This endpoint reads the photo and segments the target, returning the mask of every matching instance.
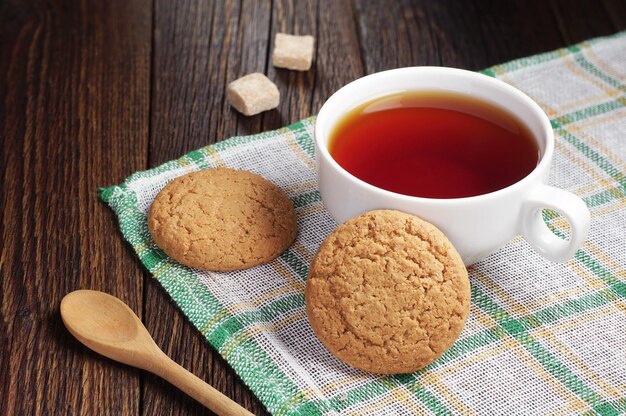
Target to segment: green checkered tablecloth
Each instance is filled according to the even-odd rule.
[[[582,196],[593,213],[589,239],[570,262],[558,265],[542,259],[522,238],[516,238],[498,252],[470,268],[472,304],[467,324],[458,341],[442,358],[420,372],[398,376],[379,376],[352,369],[332,357],[313,335],[304,312],[304,288],[309,263],[323,239],[337,226],[322,206],[314,173],[313,117],[279,130],[227,140],[189,153],[178,159],[147,171],[135,173],[122,184],[101,190],[101,197],[116,212],[122,233],[144,264],[198,330],[227,361],[273,415],[406,415],[419,413],[438,414],[588,414],[611,415],[626,413],[626,110],[626,32],[562,49],[500,65],[482,71],[520,88],[541,105],[550,118],[556,135],[556,153],[549,183]],[[171,260],[156,246],[147,229],[146,215],[154,196],[171,180],[192,170],[224,166],[257,172],[283,188],[291,198],[297,211],[299,234],[294,246],[270,264],[232,273],[215,273],[189,269]],[[566,232],[567,224],[556,213],[545,212],[545,220],[556,234]]]

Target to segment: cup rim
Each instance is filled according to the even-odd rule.
[[[498,79],[476,72],[457,68],[433,66],[416,66],[392,69],[367,75],[352,81],[342,87],[329,97],[322,106],[316,118],[314,129],[314,138],[318,151],[315,157],[322,157],[331,165],[333,169],[359,186],[378,194],[402,200],[434,204],[449,205],[459,203],[481,202],[488,199],[515,192],[544,172],[550,165],[554,149],[554,136],[550,121],[545,113],[538,104],[527,95],[516,88]],[[326,143],[322,141],[319,133],[327,122],[331,106],[349,89],[358,84],[376,81],[384,82],[385,77],[414,72],[437,72],[439,76],[447,74],[465,76],[480,82],[492,83],[522,101],[534,114],[540,121],[542,130],[546,138],[545,148],[540,157],[539,163],[524,177],[518,181],[506,187],[488,193],[466,197],[454,198],[431,198],[408,195],[387,190],[373,185],[353,175],[342,167],[330,154]],[[364,100],[356,105],[368,102]],[[389,94],[396,92],[390,90]]]

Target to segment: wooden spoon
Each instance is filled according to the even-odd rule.
[[[67,294],[62,300],[60,309],[63,321],[68,330],[83,344],[102,355],[119,362],[146,370],[163,378],[220,416],[225,415],[253,415],[251,413],[170,359],[156,344],[140,320],[129,307],[118,298],[99,291],[79,290]]]

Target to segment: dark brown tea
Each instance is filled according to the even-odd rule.
[[[527,127],[513,115],[484,101],[454,93],[428,92],[404,92],[376,99],[351,110],[332,131],[329,143],[330,154],[346,170],[358,178],[377,187],[402,194],[430,198],[457,198],[475,196],[499,190],[521,180],[535,168],[540,157],[537,144]]]

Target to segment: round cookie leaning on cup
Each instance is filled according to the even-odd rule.
[[[415,216],[392,210],[377,210],[364,213],[347,221],[330,234],[319,248],[310,268],[306,290],[306,305],[308,318],[316,335],[328,350],[339,359],[356,368],[375,373],[394,374],[414,372],[433,362],[452,346],[464,327],[470,304],[470,286],[467,271],[459,254],[441,231],[431,224]]]

